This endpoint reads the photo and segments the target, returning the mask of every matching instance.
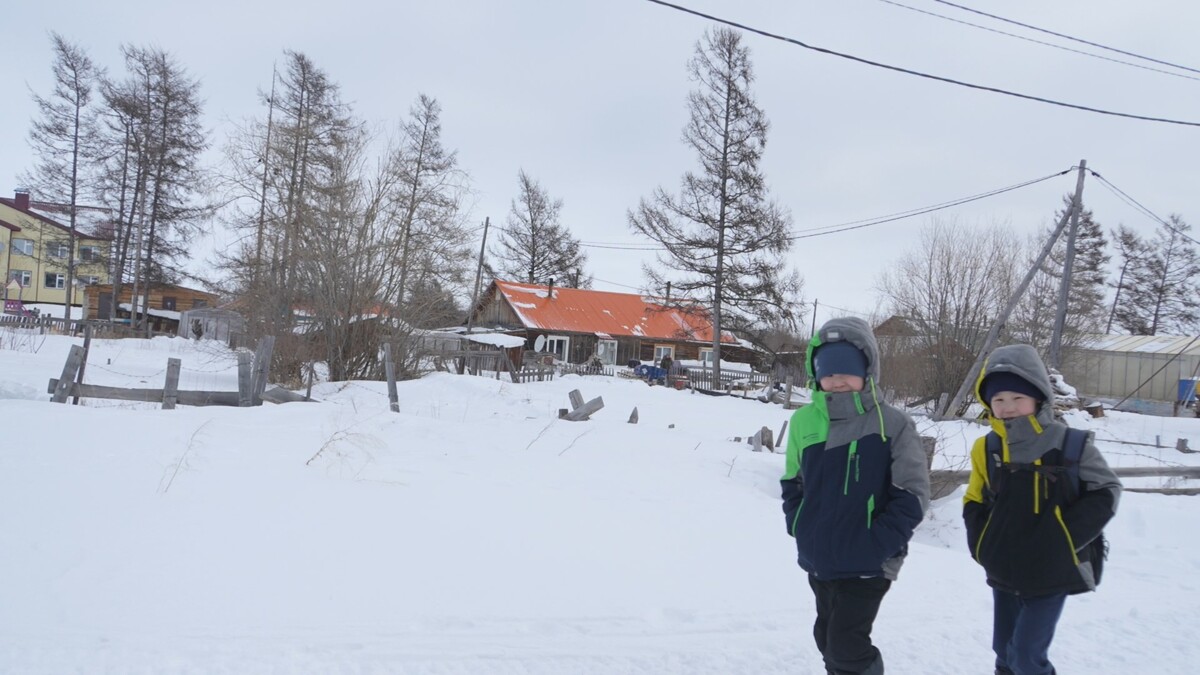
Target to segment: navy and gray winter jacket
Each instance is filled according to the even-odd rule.
[[[857,347],[868,357],[868,371],[863,392],[822,392],[814,379],[813,403],[798,410],[792,417],[787,445],[786,473],[781,480],[784,512],[788,531],[796,540],[798,565],[819,579],[883,576],[894,581],[907,552],[907,544],[928,507],[929,479],[927,459],[910,416],[880,400],[878,391],[879,349],[869,326],[861,319],[845,318],[828,321],[809,344],[807,358],[808,373],[813,376],[813,352],[823,344],[846,339]]]

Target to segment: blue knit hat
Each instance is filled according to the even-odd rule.
[[[819,346],[814,353],[813,362],[814,373],[818,380],[828,376],[837,374],[858,376],[865,379],[867,371],[867,359],[864,353],[852,343],[847,341],[836,341]]]
[[[1045,393],[1027,380],[1017,374],[1009,372],[998,372],[987,375],[984,379],[981,386],[984,401],[990,405],[991,400],[999,393],[1006,391],[1023,394],[1039,401],[1044,401],[1046,397]]]

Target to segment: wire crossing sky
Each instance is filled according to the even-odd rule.
[[[883,63],[828,49],[807,44],[799,40],[772,33],[729,20],[693,10],[683,6],[661,0],[646,0],[650,2],[773,39],[793,44],[803,48],[872,66],[936,81],[1072,109],[1112,116],[1145,121],[1196,127],[1200,127],[1200,122],[1126,113],[1103,109],[1020,93],[999,88],[975,84]]]

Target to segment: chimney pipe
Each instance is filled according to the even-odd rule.
[[[553,300],[554,278],[549,278],[548,287],[548,293],[547,298]]]
[[[28,210],[30,206],[30,191],[26,188],[18,188],[14,190],[14,199],[16,208],[24,210]]]

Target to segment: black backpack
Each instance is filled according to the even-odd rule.
[[[1067,500],[1068,504],[1077,500],[1080,494],[1080,461],[1090,433],[1079,429],[1068,428],[1065,435],[1060,457],[1061,464],[1039,467],[1044,471],[1065,474],[1067,478],[1068,494]],[[1001,462],[1002,450],[999,436],[990,432],[986,437],[986,454],[989,486],[997,486],[1000,479],[997,472],[1003,467],[1018,470],[1022,468],[1033,470],[1032,466]],[[1087,546],[1092,563],[1095,583],[1100,583],[1104,562],[1108,557],[1109,545],[1102,532]]]

